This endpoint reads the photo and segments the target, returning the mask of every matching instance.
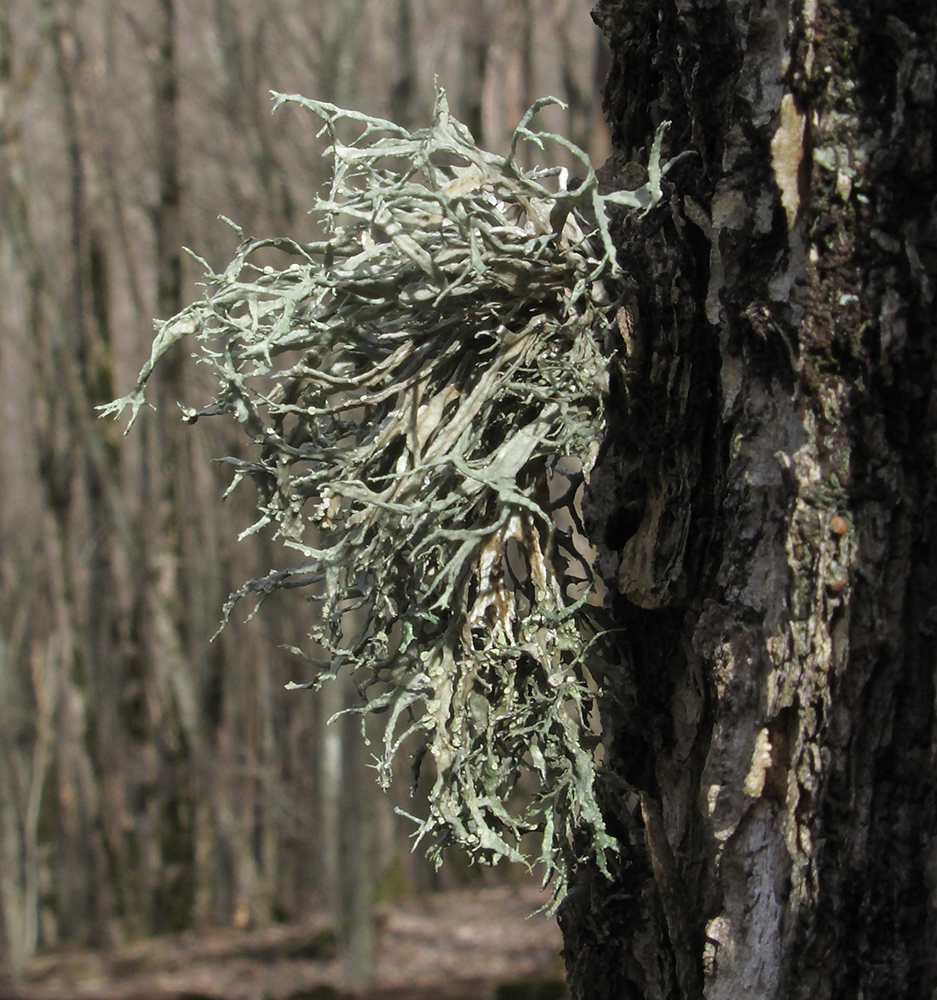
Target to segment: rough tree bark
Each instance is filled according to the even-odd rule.
[[[937,631],[935,512],[937,189],[935,185],[937,6],[933,1],[775,0],[601,0],[594,15],[610,39],[614,60],[606,96],[616,155],[607,167],[608,183],[626,187],[661,121],[670,119],[669,152],[697,152],[670,175],[670,206],[616,227],[621,260],[632,278],[619,313],[622,342],[613,418],[587,511],[608,577],[617,584],[616,615],[627,632],[606,710],[608,819],[627,848],[612,881],[586,869],[560,912],[573,995],[591,998],[869,998],[933,996],[937,987],[937,828],[935,820],[935,635]]]

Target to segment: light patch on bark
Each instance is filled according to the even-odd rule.
[[[787,882],[790,861],[783,841],[778,835],[776,808],[763,799],[754,805],[732,840],[732,849],[721,861],[723,883],[729,891],[726,910],[707,925],[708,946],[704,955],[706,979],[704,994],[706,1000],[737,1000],[742,997],[758,1000],[769,1000],[778,996],[782,983],[783,922],[785,902],[781,889]]]
[[[772,166],[776,182],[781,193],[781,201],[786,213],[789,230],[793,228],[800,205],[800,184],[799,175],[804,152],[803,145],[806,118],[797,108],[792,94],[787,93],[782,96],[780,112],[780,123],[771,142]]]
[[[764,790],[767,771],[772,766],[772,749],[767,728],[763,727],[757,734],[749,771],[743,784],[744,793],[752,798],[759,798]]]
[[[812,74],[815,60],[815,50],[817,6],[817,0],[806,0],[803,9],[803,15],[805,30],[805,34],[808,44],[807,50],[804,61],[804,73],[808,77]]]

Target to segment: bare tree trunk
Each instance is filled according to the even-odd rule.
[[[484,130],[484,92],[491,41],[490,28],[491,18],[487,0],[478,0],[467,13],[463,39],[462,68],[462,93],[460,102],[465,122],[479,146],[484,146],[486,141]]]
[[[115,610],[98,584],[106,573],[107,549],[95,548],[89,567],[90,596],[82,593],[81,576],[76,570],[76,550],[79,534],[98,538],[105,525],[118,529],[100,441],[88,435],[92,406],[111,390],[107,382],[107,300],[101,273],[102,261],[90,220],[81,98],[82,50],[74,29],[82,6],[76,1],[55,12],[46,3],[47,36],[54,62],[67,170],[67,283],[54,294],[49,276],[33,241],[24,194],[15,192],[21,203],[20,240],[30,264],[30,281],[37,289],[35,327],[39,343],[33,357],[37,392],[38,473],[43,492],[39,534],[43,545],[54,625],[44,686],[56,691],[57,710],[54,721],[55,799],[54,813],[64,835],[58,841],[54,884],[59,926],[63,934],[85,942],[102,943],[109,939],[107,915],[110,908],[108,864],[101,833],[100,801],[86,735],[91,724],[87,704],[93,696],[101,635],[107,634]],[[25,857],[38,859],[38,815],[24,845]],[[39,922],[29,932],[34,947]],[[38,869],[28,877],[38,880]]]
[[[27,694],[24,665],[28,657],[31,596],[28,585],[19,587],[19,603],[4,614],[0,631],[0,909],[9,964],[17,978],[36,946],[38,905],[35,832],[26,816],[28,801],[42,797],[50,754],[43,738],[49,723],[40,719]],[[4,235],[1,262],[7,277],[13,260],[19,255],[31,274],[33,295],[37,296],[40,279],[36,257],[31,254],[31,236],[18,181],[16,161],[7,145],[15,126],[11,97],[15,84],[13,68],[14,41],[7,9],[0,6],[0,96],[3,106],[0,168],[4,177],[6,190],[0,202]],[[6,558],[15,567],[23,553],[13,552],[7,512],[3,510],[3,540]],[[48,689],[58,686],[47,685],[48,694],[44,706],[54,716],[55,698]],[[50,656],[42,665],[52,664]],[[32,574],[22,574],[28,582]],[[7,293],[12,289],[8,278]],[[4,507],[10,499],[4,496]]]
[[[371,748],[364,742],[361,716],[349,714],[336,715],[358,705],[360,700],[349,678],[342,676],[326,683],[317,695],[321,700],[319,722],[319,805],[321,897],[331,918],[339,929],[343,955],[344,976],[348,984],[357,988],[369,985],[374,977],[376,937],[375,930],[376,832],[380,793],[371,764]]]
[[[194,849],[195,768],[205,752],[194,697],[185,631],[185,602],[182,566],[185,555],[184,522],[191,470],[190,449],[175,405],[184,395],[183,351],[174,351],[163,371],[157,375],[157,416],[152,452],[151,517],[155,516],[148,548],[152,555],[150,602],[152,655],[154,660],[153,702],[160,705],[160,717],[152,719],[153,739],[163,744],[172,756],[171,780],[162,782],[151,804],[158,869],[150,874],[154,880],[153,923],[155,930],[178,930],[190,925],[195,896]],[[176,63],[176,0],[157,0],[153,23],[151,67],[154,105],[155,166],[158,186],[153,218],[156,252],[156,314],[163,319],[173,315],[182,307],[182,188],[178,115],[178,71]]]
[[[408,128],[413,126],[413,102],[417,85],[417,72],[413,20],[412,0],[397,0],[396,50],[397,76],[392,86],[390,107],[392,120],[401,125]]]
[[[343,885],[345,917],[345,952],[344,959],[346,980],[354,987],[365,987],[373,981],[375,968],[376,931],[375,926],[376,819],[378,791],[373,770],[369,766],[372,753],[362,737],[359,718],[355,717],[352,722],[356,731],[350,734],[347,743],[347,789],[344,798],[345,812],[343,825],[345,848]]]
[[[44,644],[32,643],[31,667],[34,707],[31,714],[18,687],[18,663],[24,651],[29,605],[25,601],[18,610],[10,637],[0,636],[0,758],[3,762],[0,772],[0,901],[13,976],[19,977],[38,945],[40,906],[39,818],[54,753],[55,726],[62,686],[62,658],[56,635]],[[30,713],[33,717],[34,733],[28,753],[22,749],[30,743],[27,737]]]
[[[155,57],[153,65],[154,104],[158,200],[154,216],[157,262],[157,308],[160,318],[174,315],[182,307],[182,247],[183,243],[181,157],[178,115],[178,71],[176,63],[176,23],[175,0],[157,0],[155,33]],[[179,382],[179,360],[174,358],[176,364],[164,376],[165,381]]]
[[[536,97],[535,66],[535,27],[538,13],[535,9],[534,0],[516,0],[519,24],[520,99],[521,113],[531,106]]]
[[[935,496],[937,343],[933,305],[937,238],[934,117],[937,7],[929,0],[892,7],[827,0],[790,7],[722,1],[704,8],[636,0],[604,0],[596,10],[614,53],[606,101],[617,155],[606,168],[607,183],[628,187],[662,119],[672,121],[665,149],[696,152],[668,178],[669,207],[616,225],[621,264],[630,275],[619,315],[620,372],[602,465],[593,481],[589,513],[625,633],[621,665],[611,668],[605,713],[608,821],[625,848],[612,880],[585,869],[561,912],[573,996],[587,998],[918,998],[937,991],[935,628]]]
[[[250,215],[260,214],[275,232],[292,224],[293,206],[289,190],[271,140],[269,85],[266,79],[268,55],[264,44],[266,19],[270,13],[266,3],[254,13],[248,25],[243,26],[238,10],[232,0],[214,0],[214,22],[223,61],[226,83],[224,110],[231,127],[248,154],[254,170],[261,198],[254,196],[244,208],[249,214],[240,224],[248,225]]]
[[[349,99],[354,90],[355,78],[355,42],[363,16],[364,0],[339,0],[319,7],[308,27],[316,43],[313,60],[310,67],[316,73],[318,90],[326,100],[343,102]]]
[[[318,808],[319,846],[318,853],[320,898],[325,909],[336,924],[342,919],[341,892],[341,833],[342,821],[341,810],[342,790],[347,780],[343,774],[343,755],[342,720],[336,720],[330,724],[329,720],[344,709],[343,684],[338,680],[327,683],[317,694],[318,730],[319,735],[318,758]]]

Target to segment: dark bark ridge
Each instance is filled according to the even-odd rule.
[[[671,119],[669,155],[691,148],[699,155],[673,172],[670,204],[645,219],[623,218],[616,233],[621,262],[633,277],[623,308],[620,371],[605,450],[586,506],[603,569],[618,591],[615,613],[627,637],[605,707],[609,828],[627,845],[614,881],[584,869],[561,914],[572,992],[580,997],[917,997],[937,987],[937,832],[934,685],[937,582],[933,543],[936,421],[934,287],[937,264],[937,191],[934,172],[937,5],[923,0],[902,4],[684,4],[602,0],[594,15],[610,39],[614,61],[605,97],[617,153],[606,169],[616,186],[643,161],[657,125]]]

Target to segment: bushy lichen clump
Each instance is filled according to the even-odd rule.
[[[581,162],[585,180],[569,185],[564,169],[521,171],[514,152],[522,139],[541,145],[546,135],[527,127],[540,102],[523,118],[508,158],[481,151],[439,93],[432,126],[412,134],[394,124],[295,96],[275,98],[303,105],[324,120],[334,167],[330,193],[315,205],[325,236],[311,245],[287,239],[244,240],[224,274],[208,273],[206,297],[158,327],[153,350],[134,391],[107,410],[140,409],[146,378],[171,345],[191,334],[218,381],[215,403],[186,417],[231,413],[258,448],[252,461],[234,461],[235,483],[247,475],[257,486],[260,518],[245,534],[271,524],[285,544],[301,553],[299,564],[247,583],[228,606],[245,596],[307,585],[319,604],[305,657],[318,668],[313,687],[340,670],[351,670],[369,708],[387,713],[378,773],[386,784],[394,755],[405,741],[436,764],[429,815],[418,830],[434,854],[455,840],[481,860],[521,859],[521,837],[539,834],[539,859],[561,894],[577,828],[601,865],[613,846],[594,796],[594,763],[586,717],[591,703],[587,661],[595,649],[579,628],[592,583],[570,579],[590,572],[575,550],[572,531],[558,529],[554,510],[564,506],[575,524],[576,475],[558,476],[556,462],[572,456],[587,477],[602,432],[608,361],[601,348],[612,308],[606,283],[618,274],[606,221],[606,201],[646,209],[659,198],[659,141],[652,154],[646,187],[602,197],[585,154],[554,135]],[[254,266],[251,255],[271,246],[293,255],[283,269]],[[523,773],[531,773],[536,793],[511,798]]]

